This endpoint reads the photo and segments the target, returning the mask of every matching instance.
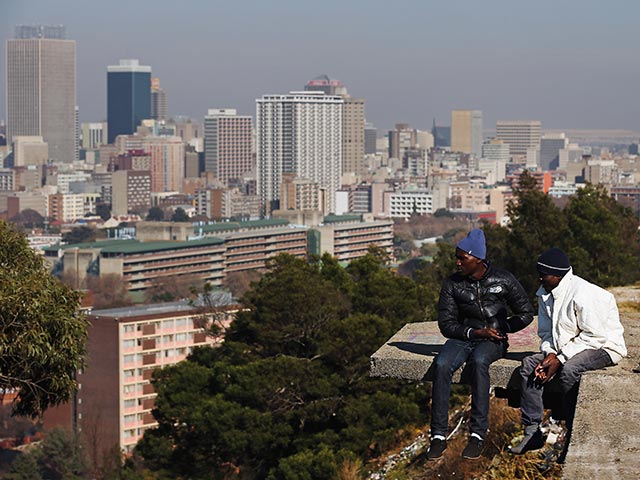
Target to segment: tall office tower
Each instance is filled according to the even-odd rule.
[[[483,139],[482,111],[478,110],[453,110],[451,116],[451,150],[455,152],[470,153],[480,158]]]
[[[339,95],[344,99],[343,110],[343,129],[342,136],[343,140],[342,151],[343,155],[342,164],[342,174],[366,175],[366,167],[364,162],[365,148],[365,100],[360,98],[354,98],[349,95],[346,88],[341,81],[333,79],[323,74],[309,81],[304,87],[304,91],[318,91],[330,95]]]
[[[502,140],[510,146],[510,156],[526,156],[528,148],[539,148],[541,132],[541,121],[523,120],[521,121],[497,121],[496,126],[496,137]]]
[[[112,178],[112,215],[126,215],[133,211],[139,213],[148,209],[151,204],[151,175],[150,171],[122,170],[113,172]]]
[[[509,145],[502,140],[494,138],[492,138],[482,144],[482,158],[487,160],[498,161],[508,163],[510,158]]]
[[[556,170],[559,165],[559,152],[567,147],[569,142],[564,133],[548,133],[543,135],[540,141],[540,145],[539,162],[541,170],[545,171],[550,170]]]
[[[436,126],[436,119],[434,118],[431,132],[434,138],[434,147],[449,147],[451,144],[451,127]]]
[[[343,108],[343,113],[342,152],[343,156],[342,163],[342,174],[350,173],[358,175],[366,175],[367,171],[364,160],[365,150],[365,100],[360,98],[355,98],[348,96],[343,96],[344,101]]]
[[[137,127],[142,121],[151,117],[151,67],[140,65],[137,59],[119,60],[119,65],[107,66],[107,110],[108,132],[108,143],[113,143],[117,135],[129,135],[135,133]]]
[[[225,185],[234,184],[240,184],[244,175],[253,170],[252,143],[252,118],[248,116],[239,116],[235,109],[209,109],[204,121],[204,147],[205,171],[213,174],[218,181]]]
[[[177,192],[181,190],[184,173],[184,168],[185,146],[179,137],[159,137],[149,136],[142,139],[142,148],[151,158],[151,164],[149,169],[151,172],[151,192]]]
[[[262,204],[263,214],[268,215],[273,210],[279,208],[279,196],[283,173],[292,173],[299,177],[318,183],[325,190],[326,200],[323,205],[323,213],[335,212],[335,194],[340,186],[340,178],[342,170],[342,120],[344,99],[338,96],[326,95],[320,92],[307,91],[278,95],[265,95],[256,101],[257,119],[256,134],[257,156],[257,185]]]
[[[75,160],[78,161],[80,157],[79,158],[80,148],[80,136],[81,138],[80,129],[79,112],[79,108],[76,104],[74,111],[75,115],[75,136],[74,140],[75,146]]]
[[[11,145],[14,136],[41,136],[49,146],[49,156],[52,161],[70,163],[76,159],[76,118],[75,114],[76,100],[76,41],[65,39],[64,26],[17,26],[16,31],[16,38],[7,41],[7,144]]]
[[[377,154],[377,129],[370,123],[366,123],[364,132],[365,138],[365,154]]]
[[[151,79],[151,118],[155,120],[167,120],[167,109],[166,92],[161,87],[159,78],[155,77]]]
[[[388,136],[389,141],[388,152],[390,158],[402,159],[406,150],[412,149],[417,146],[417,131],[413,129],[407,124],[401,123],[403,124],[396,124],[393,130],[389,131]]]

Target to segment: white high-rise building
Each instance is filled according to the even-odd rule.
[[[497,121],[496,126],[496,137],[504,141],[510,148],[510,155],[515,156],[527,156],[527,149],[534,148],[539,149],[541,133],[541,122],[532,120]]]
[[[308,91],[277,95],[265,95],[256,101],[257,186],[264,214],[268,215],[271,211],[279,207],[279,199],[283,173],[291,173],[301,179],[307,179],[318,184],[324,191],[324,213],[336,212],[336,192],[340,187],[340,178],[342,171],[342,120],[344,100],[340,97],[317,92]]]
[[[224,185],[231,183],[239,184],[244,176],[254,169],[252,150],[252,120],[250,116],[239,116],[235,109],[209,109],[204,121],[204,132],[205,171],[210,172]]]
[[[7,144],[11,145],[14,136],[41,136],[49,147],[49,156],[52,161],[70,163],[76,160],[77,150],[76,125],[76,41],[64,39],[64,27],[31,26],[18,26],[16,30],[16,38],[7,41],[7,90]]]

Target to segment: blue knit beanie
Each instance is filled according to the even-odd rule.
[[[456,246],[456,247],[473,256],[482,260],[484,260],[486,256],[486,243],[484,234],[481,229],[473,229],[468,233],[467,237],[461,240]]]
[[[540,274],[545,275],[550,275],[562,277],[568,273],[571,267],[569,260],[565,253],[558,248],[554,247],[540,255],[537,262],[537,269]]]

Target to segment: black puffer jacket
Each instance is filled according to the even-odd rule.
[[[457,273],[444,280],[440,293],[438,323],[442,333],[446,338],[469,339],[471,335],[470,330],[488,327],[496,328],[504,333],[515,332],[524,328],[533,321],[533,308],[526,293],[521,285],[511,273],[501,269],[495,268],[490,265],[481,280],[475,280]],[[508,315],[508,308],[513,315]]]

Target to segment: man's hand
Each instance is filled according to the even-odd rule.
[[[499,341],[505,340],[507,338],[506,335],[502,334],[497,330],[493,328],[485,328],[481,329],[473,329],[473,338],[481,338]]]
[[[557,357],[555,353],[550,353],[535,367],[534,372],[534,377],[540,384],[544,384],[548,382],[555,375],[562,365],[560,361]]]

